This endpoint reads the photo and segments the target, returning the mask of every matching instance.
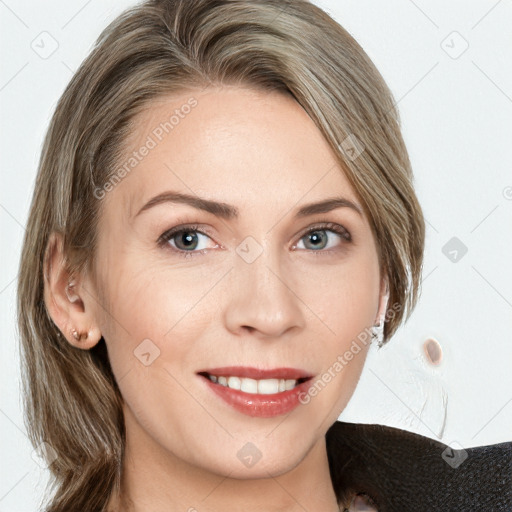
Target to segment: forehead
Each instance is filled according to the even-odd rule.
[[[281,93],[260,91],[231,86],[206,90],[193,90],[177,95],[160,98],[152,103],[133,120],[131,134],[125,142],[125,157],[118,167],[129,162],[134,165],[116,188],[115,195],[124,204],[127,217],[132,217],[149,198],[166,190],[178,191],[239,205],[241,211],[254,213],[274,205],[279,211],[293,204],[305,203],[337,194],[359,203],[356,194],[327,142],[309,116],[294,99]]]

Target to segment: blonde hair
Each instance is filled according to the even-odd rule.
[[[413,176],[393,96],[372,62],[351,35],[322,10],[306,0],[286,2],[270,0],[149,0],[124,12],[101,33],[93,49],[73,77],[59,101],[44,141],[21,257],[18,290],[18,322],[21,341],[26,422],[33,446],[49,446],[57,457],[49,466],[52,477],[52,496],[46,510],[53,512],[75,510],[102,511],[119,483],[124,442],[122,399],[111,370],[103,338],[89,351],[75,348],[62,336],[45,309],[44,296],[47,241],[53,231],[61,234],[68,267],[71,273],[94,268],[96,229],[102,206],[96,191],[113,176],[122,154],[123,143],[132,131],[134,117],[160,96],[213,85],[231,84],[290,94],[306,110],[332,148],[365,209],[375,237],[381,268],[389,277],[389,305],[401,305],[385,323],[384,338],[386,342],[415,307],[419,292],[424,243],[424,219],[412,185]]]

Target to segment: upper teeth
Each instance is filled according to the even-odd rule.
[[[220,376],[208,375],[209,379],[212,381],[227,387],[249,393],[268,394],[272,394],[289,390],[294,388],[297,383],[297,379],[267,379],[257,380],[249,378],[242,378],[234,376]]]

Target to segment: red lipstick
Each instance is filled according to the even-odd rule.
[[[248,416],[266,418],[289,413],[301,403],[299,399],[301,395],[306,394],[312,382],[312,374],[300,369],[286,368],[262,369],[251,367],[232,366],[228,367],[213,368],[200,371],[198,374],[215,394],[236,410]],[[217,382],[213,382],[207,375],[217,376],[247,378],[258,380],[267,379],[293,379],[298,381],[294,388],[276,393],[269,394],[251,393],[231,388]]]
[[[236,376],[241,378],[264,379],[294,379],[309,378],[313,376],[312,374],[300,369],[285,367],[270,369],[263,369],[245,366],[229,366],[227,367],[212,368],[201,370],[196,373],[207,373],[211,375],[222,376]]]

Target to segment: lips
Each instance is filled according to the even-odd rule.
[[[217,396],[236,410],[246,415],[255,417],[268,418],[288,413],[301,404],[300,397],[305,394],[313,383],[313,376],[304,370],[293,368],[285,368],[261,369],[250,367],[225,367],[205,369],[197,373],[201,378],[203,383]]]
[[[249,378],[257,380],[270,379],[288,379],[303,380],[310,379],[313,375],[304,370],[295,368],[285,367],[269,369],[264,369],[245,366],[230,366],[226,367],[222,367],[205,369],[196,373],[201,374],[207,374],[217,376],[234,376],[242,378]]]

